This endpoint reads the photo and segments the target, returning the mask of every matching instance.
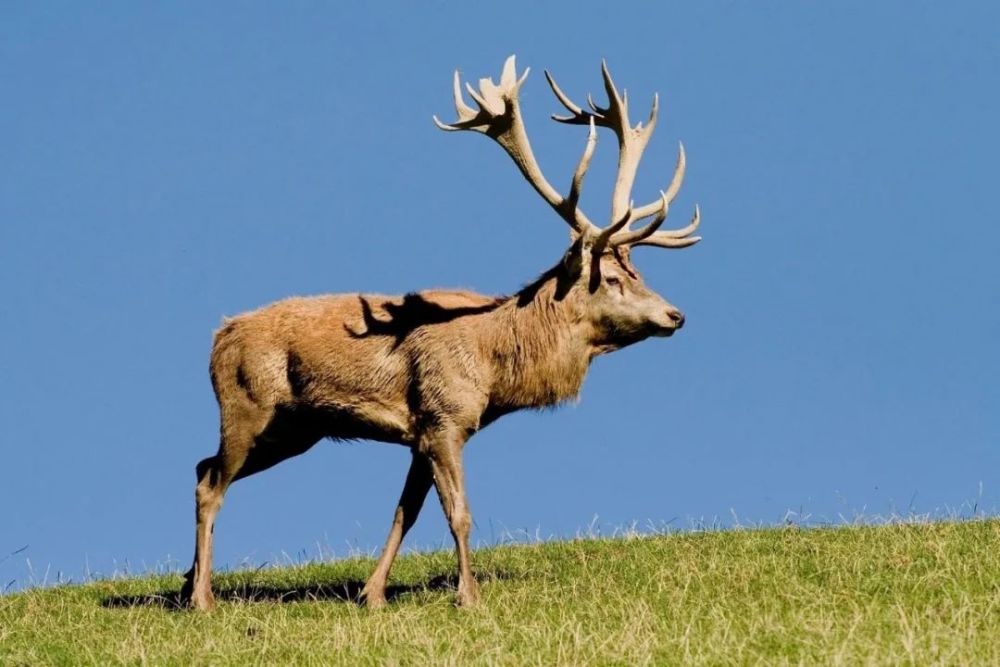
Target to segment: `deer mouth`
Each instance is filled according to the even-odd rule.
[[[647,328],[647,335],[654,337],[669,337],[674,335],[683,325],[683,320],[678,321],[678,319],[671,317],[664,317],[664,318],[649,322]]]
[[[672,336],[678,328],[671,323],[651,322],[646,323],[644,326],[634,331],[634,334],[630,337],[633,342],[651,337],[664,338]]]

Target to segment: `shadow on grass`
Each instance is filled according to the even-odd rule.
[[[359,580],[346,580],[338,582],[319,583],[302,586],[275,586],[251,583],[214,589],[216,601],[248,603],[260,602],[279,603],[307,601],[329,601],[360,604],[360,595],[366,582]],[[101,601],[101,606],[109,608],[156,607],[173,610],[184,610],[179,589],[142,595],[109,596]],[[457,586],[457,574],[441,574],[433,577],[424,583],[416,584],[397,584],[386,586],[386,600],[391,602],[407,594],[431,591],[455,590]],[[475,576],[480,583],[494,581],[510,580],[517,577],[510,572],[500,570],[496,571],[477,572]]]

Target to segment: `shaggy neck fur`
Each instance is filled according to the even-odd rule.
[[[556,267],[510,298],[489,314],[483,333],[483,352],[490,361],[493,371],[490,404],[504,411],[522,408],[551,406],[575,397],[579,391],[594,353],[588,338],[588,325],[576,301],[574,293],[560,294],[560,267]]]

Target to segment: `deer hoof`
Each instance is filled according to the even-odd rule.
[[[209,593],[193,594],[187,601],[187,607],[193,610],[208,612],[216,608],[216,602],[213,594],[210,591]]]
[[[383,608],[387,605],[384,588],[374,588],[370,591],[367,586],[362,591],[360,595],[360,600],[362,604],[370,609],[379,609]]]
[[[380,609],[386,607],[385,587],[385,582],[378,580],[373,576],[365,585],[359,596],[360,603],[371,609]]]
[[[387,602],[385,596],[376,596],[372,595],[364,597],[363,604],[368,608],[374,610],[382,609],[387,606]]]
[[[472,585],[460,586],[457,597],[457,606],[461,608],[470,608],[478,606],[480,599],[478,586],[474,582]]]

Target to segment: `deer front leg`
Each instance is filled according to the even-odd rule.
[[[429,463],[424,455],[414,451],[410,468],[396,509],[392,526],[383,551],[372,574],[361,593],[361,597],[370,608],[384,607],[386,585],[389,573],[403,539],[416,520],[432,483],[431,473]]]
[[[460,607],[474,606],[479,600],[478,585],[473,575],[470,562],[469,536],[471,528],[472,518],[468,506],[465,489],[462,462],[462,449],[465,439],[464,435],[458,435],[454,430],[430,434],[421,441],[421,450],[425,451],[429,460],[434,483],[452,534],[455,541],[459,573],[457,602]]]

